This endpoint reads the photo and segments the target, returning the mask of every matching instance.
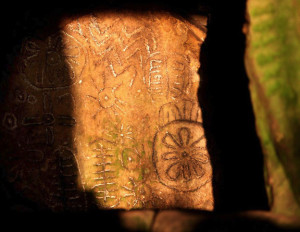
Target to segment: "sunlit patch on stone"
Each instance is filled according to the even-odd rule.
[[[166,12],[153,12],[107,11],[85,15],[63,21],[58,31],[46,32],[41,36],[24,39],[17,67],[16,82],[12,83],[12,102],[7,101],[6,108],[14,104],[13,110],[1,115],[3,131],[14,138],[13,152],[8,151],[6,157],[18,157],[12,161],[8,161],[11,179],[19,191],[31,191],[35,199],[55,211],[81,211],[88,208],[87,192],[93,195],[95,204],[100,208],[162,208],[179,207],[213,210],[212,177],[212,169],[202,122],[201,110],[198,103],[197,94],[200,78],[198,74],[200,49],[205,37],[205,31],[182,18],[178,17]]]

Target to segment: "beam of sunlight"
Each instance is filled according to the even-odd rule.
[[[58,32],[43,36],[38,39],[30,38],[24,42],[21,65],[15,79],[20,79],[17,100],[26,102],[25,110],[16,117],[16,112],[5,112],[3,123],[11,135],[24,128],[33,131],[26,141],[26,156],[30,153],[35,160],[40,159],[38,175],[42,182],[47,179],[42,190],[37,187],[36,192],[43,191],[44,197],[40,197],[45,205],[54,209],[64,207],[81,209],[87,207],[88,194],[92,194],[95,203],[101,208],[168,208],[173,207],[212,210],[214,206],[212,187],[212,169],[202,122],[202,115],[197,96],[200,80],[198,73],[200,48],[207,32],[184,19],[165,12],[156,12],[106,11],[63,20]],[[32,183],[28,183],[29,189],[34,188]],[[26,99],[22,94],[26,89]]]

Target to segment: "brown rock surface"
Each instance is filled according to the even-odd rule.
[[[59,31],[54,32],[50,31],[25,39],[11,78],[5,104],[1,110],[1,133],[3,137],[1,148],[4,152],[1,159],[1,165],[5,168],[7,180],[25,197],[55,211],[74,210],[85,210],[90,206],[88,196],[92,195],[99,208],[165,208],[174,207],[213,210],[212,182],[212,169],[208,152],[197,95],[200,77],[198,76],[200,47],[206,32],[183,19],[164,12],[148,12],[141,14],[129,12],[105,12],[64,20]]]

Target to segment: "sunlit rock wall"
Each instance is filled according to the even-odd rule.
[[[178,17],[164,12],[104,12],[63,20],[59,31],[44,33],[25,39],[11,79],[6,103],[1,113],[2,123],[1,132],[5,138],[1,146],[6,148],[0,162],[5,166],[7,180],[25,197],[55,211],[88,209],[92,203],[101,208],[168,208],[173,207],[192,208],[213,210],[212,182],[212,169],[208,152],[197,95],[200,79],[198,74],[200,47],[205,38],[205,31]]]

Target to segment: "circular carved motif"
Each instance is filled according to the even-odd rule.
[[[106,89],[101,90],[98,95],[99,103],[101,107],[106,108],[110,108],[114,106],[115,102],[115,96],[114,89],[112,88],[104,88]]]
[[[201,123],[183,120],[176,120],[178,121],[173,121],[167,124],[155,135],[153,149],[153,161],[160,182],[170,188],[183,192],[194,191],[198,189],[210,181],[212,172],[209,156],[206,147],[206,140],[204,136],[204,130]]]
[[[83,48],[75,38],[65,33],[62,32],[48,37],[44,40],[31,39],[26,41],[23,46],[22,52],[23,58],[20,70],[25,76],[27,82],[31,85],[39,89],[52,89],[68,87],[75,82],[76,78],[80,77],[86,62]]]
[[[17,128],[17,120],[16,116],[12,113],[5,113],[2,123],[5,128],[9,130],[13,130]]]

